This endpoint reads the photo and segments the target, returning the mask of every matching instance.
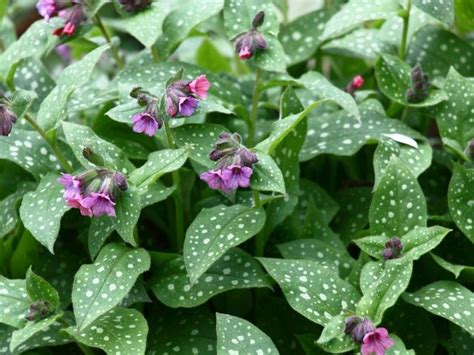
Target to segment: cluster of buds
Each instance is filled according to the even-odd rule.
[[[81,214],[88,217],[107,215],[115,218],[115,207],[116,201],[122,191],[127,190],[128,186],[125,176],[121,173],[104,168],[98,168],[89,170],[76,176],[68,174],[63,174],[58,180],[64,187],[64,192],[63,196],[67,203],[70,207],[79,209]]]
[[[349,82],[345,88],[345,92],[346,92],[353,96],[355,92],[356,91],[360,89],[363,85],[364,84],[364,80],[362,76],[358,75],[357,75]]]
[[[390,260],[399,258],[402,254],[404,247],[401,241],[398,237],[394,237],[385,243],[382,253],[384,260]]]
[[[137,113],[132,116],[133,127],[133,131],[137,133],[142,133],[149,136],[154,136],[159,129],[163,126],[163,120],[157,106],[158,99],[149,93],[144,91],[140,88],[135,88],[129,95],[137,99],[137,103],[141,106],[145,107],[145,111]]]
[[[428,74],[424,73],[419,63],[413,69],[411,73],[411,77],[412,85],[408,90],[406,94],[406,98],[409,103],[417,103],[421,102],[428,97],[430,85],[429,78]]]
[[[34,321],[45,318],[47,316],[51,313],[51,305],[48,301],[44,301],[40,300],[32,303],[28,310],[28,314],[24,317],[29,321]]]
[[[4,104],[0,103],[0,135],[3,136],[8,136],[11,132],[14,123],[16,122],[17,118],[15,114]]]
[[[363,318],[356,316],[350,316],[345,321],[345,327],[344,331],[346,335],[351,335],[354,342],[361,344],[361,355],[370,355],[374,354],[379,355],[384,355],[386,349],[388,349],[394,345],[394,341],[389,337],[387,329],[381,327],[377,329],[368,318]]]
[[[247,188],[250,183],[250,178],[253,173],[252,165],[258,162],[257,155],[241,144],[241,138],[239,134],[223,132],[219,136],[209,156],[211,160],[216,162],[216,168],[212,170],[205,172],[200,175],[200,179],[208,183],[209,187],[213,189],[220,190],[224,192],[229,192],[240,187]]]
[[[119,0],[119,3],[122,5],[122,9],[127,12],[138,12],[143,10],[151,5],[152,1],[153,0]]]
[[[258,31],[258,27],[259,27],[264,23],[265,14],[263,11],[259,11],[252,21],[252,26],[251,30],[238,36],[235,41],[235,50],[241,60],[249,59],[254,55],[257,50],[263,51],[267,48],[267,44],[265,39],[262,33]]]
[[[70,1],[66,0],[39,0],[36,6],[39,14],[44,17],[47,21],[52,17],[57,16],[61,18],[65,21],[64,26],[54,30],[53,34],[57,36],[65,35],[68,36],[72,36],[75,32],[78,26],[87,19],[85,13],[83,4],[81,0],[74,0]]]
[[[178,116],[189,117],[194,113],[198,105],[199,101],[207,98],[210,85],[209,81],[205,75],[201,75],[192,80],[177,80],[171,83],[167,86],[165,96],[166,112],[171,118]]]

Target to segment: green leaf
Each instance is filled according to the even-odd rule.
[[[19,89],[21,90],[16,90],[11,99],[11,107],[12,111],[16,114],[18,120],[20,120],[30,108],[35,100],[38,98],[34,91],[28,91]]]
[[[406,61],[413,66],[418,63],[422,66],[423,70],[429,74],[431,78],[439,78],[444,79],[444,77],[450,70],[451,66],[462,75],[467,76],[474,76],[474,66],[471,61],[474,57],[474,48],[468,43],[462,40],[454,34],[437,26],[425,26],[413,36],[409,46]]]
[[[397,0],[370,0],[366,1],[362,0],[350,0],[346,5],[327,22],[323,33],[320,38],[324,40],[344,34],[353,28],[362,24],[367,21],[385,19],[396,15],[400,8]]]
[[[425,227],[427,222],[427,212],[426,201],[422,191],[416,179],[407,167],[393,155],[375,191],[371,205],[369,215],[372,234],[379,234],[389,236],[400,236],[413,229],[420,227]]]
[[[227,250],[242,243],[258,233],[263,228],[265,221],[265,213],[263,208],[251,208],[241,205],[234,205],[229,207],[222,205],[207,209],[202,209],[187,230],[185,239],[183,252],[186,268],[189,274],[190,279],[193,284],[204,274],[206,270],[225,254]]]
[[[78,330],[81,331],[90,325],[95,319],[109,311],[118,304],[130,291],[139,275],[149,269],[150,265],[150,259],[148,253],[143,249],[132,249],[120,244],[108,244],[100,252],[94,264],[83,265],[75,275],[72,295],[72,299]]]
[[[164,185],[159,181],[147,188],[142,188],[139,190],[141,194],[141,207],[142,209],[146,207],[150,206],[167,198],[175,191],[175,186],[169,187]]]
[[[436,110],[436,114],[437,122],[443,143],[458,151],[462,156],[469,143],[474,137],[474,122],[472,119],[472,112],[474,109],[474,82],[460,75],[453,67],[449,72],[443,87],[444,91],[448,94],[449,100],[439,105]]]
[[[240,353],[247,354],[280,354],[269,336],[264,333],[253,324],[241,318],[221,313],[216,313],[217,345],[217,354],[236,354]]]
[[[39,134],[33,131],[22,130],[17,127],[16,126],[8,137],[0,136],[0,159],[7,159],[17,164],[36,177],[42,177],[53,170],[60,171],[61,167],[58,162],[56,156],[52,154],[49,146]]]
[[[439,265],[446,270],[454,274],[455,278],[457,278],[464,272],[474,275],[474,266],[470,266],[454,264],[449,262],[442,258],[432,253],[431,254],[431,255],[437,264]]]
[[[455,352],[458,355],[470,355],[469,353],[474,347],[474,336],[465,331],[461,328],[456,326],[452,323],[449,323],[450,333]]]
[[[107,216],[98,217],[92,218],[88,233],[88,248],[92,261],[96,257],[106,240],[115,229],[115,224],[113,219]]]
[[[429,312],[449,320],[462,328],[472,335],[474,334],[474,317],[472,317],[474,310],[474,297],[472,292],[463,286],[455,282],[449,281],[437,281],[424,287],[413,293],[406,293],[403,298],[409,303],[419,307],[422,307]]]
[[[379,143],[375,152],[373,164],[374,164],[375,180],[374,187],[377,187],[378,183],[382,177],[390,161],[391,156],[394,155],[398,157],[410,170],[414,177],[418,177],[422,173],[430,167],[432,158],[432,150],[430,145],[428,142],[424,141],[417,143],[417,148],[415,148],[406,144],[401,144],[391,139],[385,139]]]
[[[26,290],[30,299],[34,302],[37,301],[48,301],[51,305],[51,311],[57,310],[59,306],[59,297],[58,293],[54,287],[41,277],[34,273],[30,267],[27,272],[26,277]]]
[[[2,310],[0,313],[0,322],[18,328],[23,326],[26,322],[25,317],[27,314],[31,301],[28,296],[26,290],[26,285],[24,280],[11,280],[0,275],[0,306]]]
[[[190,0],[184,0],[178,7],[167,16],[163,23],[163,33],[158,39],[157,46],[160,57],[167,57],[189,34],[195,27],[209,18],[219,13],[222,9],[224,5],[224,0],[204,0],[197,2]]]
[[[395,341],[394,345],[385,351],[385,355],[395,355],[402,354],[411,355],[415,355],[415,351],[413,350],[407,350],[406,346],[405,345],[401,339],[395,335],[391,334],[388,334],[390,338]]]
[[[469,239],[474,243],[474,231],[473,224],[474,217],[473,213],[474,197],[474,191],[472,190],[474,179],[474,169],[467,169],[460,165],[456,164],[454,166],[454,172],[448,188],[448,202],[450,214],[456,224]]]
[[[215,163],[209,159],[208,155],[210,152],[220,133],[227,132],[227,129],[222,126],[213,124],[188,124],[183,126],[173,129],[173,134],[176,144],[180,147],[189,146],[189,157],[194,161],[207,168],[213,167]]]
[[[362,289],[363,295],[357,306],[357,310],[359,314],[369,317],[375,324],[379,324],[382,320],[384,312],[395,304],[400,295],[404,292],[408,285],[411,278],[413,266],[412,260],[403,258],[388,261],[384,263],[380,262],[376,263],[370,262],[362,269],[361,279],[366,277],[362,275],[367,272],[373,277],[377,279]],[[367,266],[372,264],[372,268]]]
[[[157,298],[163,303],[170,307],[195,307],[204,303],[212,297],[218,294],[234,289],[239,289],[263,287],[272,288],[266,275],[257,261],[251,256],[245,252],[237,248],[233,248],[229,250],[204,273],[195,283],[191,284],[187,275],[183,258],[180,256],[167,262],[159,271],[152,285],[152,289]]]
[[[254,57],[255,59],[255,64],[260,68],[266,71],[277,72],[286,72],[286,58],[284,50],[281,44],[277,38],[271,35],[266,35],[265,38],[267,44],[267,48],[261,51],[257,51]]]
[[[252,29],[252,22],[256,14],[260,11],[265,11],[265,18],[263,24],[257,29],[264,33],[269,33],[274,36],[278,35],[279,27],[279,23],[276,14],[275,8],[271,0],[225,0],[224,13],[224,23],[226,32],[229,39],[233,39],[237,36]]]
[[[213,41],[208,38],[205,38],[199,47],[196,53],[196,64],[205,69],[215,73],[228,73],[232,72],[231,64],[228,57],[222,53],[215,47],[220,47],[220,41]]]
[[[298,259],[313,260],[322,265],[328,266],[333,271],[336,273],[345,273],[347,275],[354,263],[354,261],[346,251],[347,250],[337,248],[324,241],[313,239],[299,239],[293,241],[277,245],[278,249],[285,259]]]
[[[37,240],[49,250],[54,255],[54,245],[58,235],[62,216],[70,209],[63,198],[63,187],[58,181],[58,175],[51,173],[42,179],[36,190],[25,194],[20,209],[20,216],[23,223],[33,236]]]
[[[91,149],[103,158],[107,166],[125,174],[134,170],[134,167],[125,156],[123,152],[117,147],[111,143],[98,137],[90,127],[68,122],[63,122],[62,124],[65,136],[75,155],[79,162],[86,168],[96,168],[97,166],[92,163],[83,156],[83,149],[87,147]]]
[[[262,152],[257,151],[258,163],[253,166],[253,174],[251,180],[251,188],[255,190],[264,191],[269,191],[276,192],[282,194],[286,194],[285,183],[282,172],[276,163],[271,156]]]
[[[134,246],[137,244],[134,235],[134,230],[140,216],[141,204],[141,197],[139,192],[135,188],[129,187],[127,191],[122,192],[115,207],[116,211],[115,225],[115,229],[124,241]]]
[[[21,183],[18,187],[17,191],[0,201],[0,240],[8,234],[13,231],[16,226],[18,222],[18,216],[17,209],[19,201],[22,199],[24,194],[34,188],[34,183]]]
[[[404,62],[398,57],[392,55],[382,54],[375,64],[375,73],[380,90],[389,98],[407,107],[425,107],[437,105],[439,103],[448,99],[448,97],[445,92],[435,89],[431,89],[428,97],[421,102],[417,103],[410,103],[407,101],[406,94],[412,84],[411,81],[411,67]]]
[[[334,273],[328,270],[327,267],[311,260],[289,260],[281,259],[259,258],[259,260],[270,275],[275,279],[282,289],[285,296],[288,302],[293,309],[312,321],[319,324],[324,325],[335,316],[339,315],[342,311],[353,310],[360,296],[355,288],[347,282],[341,279]]]
[[[403,250],[403,257],[412,260],[417,260],[424,254],[433,249],[441,243],[444,238],[451,230],[438,226],[434,226],[432,227],[420,227],[412,230],[400,237],[404,247]],[[390,239],[386,236],[371,236],[353,240],[364,252],[377,259],[382,259],[382,252],[384,248],[384,244]]]
[[[357,105],[353,97],[335,86],[321,74],[313,71],[314,72],[308,72],[299,78],[299,82],[309,90],[311,94],[319,98],[333,101],[355,118],[356,120],[360,120],[361,118]]]
[[[340,156],[349,156],[354,154],[365,144],[375,141],[386,140],[388,134],[399,134],[418,139],[424,139],[418,132],[411,129],[397,119],[388,118],[384,115],[378,112],[370,110],[361,110],[361,122],[354,122],[353,118],[343,111],[321,114],[309,117],[308,122],[308,131],[304,146],[301,151],[300,156],[300,161],[307,161],[321,154],[332,154]]]
[[[353,340],[348,336],[344,333],[345,325],[344,321],[347,315],[339,315],[334,317],[327,323],[322,332],[317,342],[318,346],[319,346],[327,352],[332,353],[337,353],[349,351],[353,349],[355,345]]]
[[[14,351],[22,344],[26,342],[32,338],[40,332],[47,330],[56,320],[62,316],[62,313],[58,313],[36,322],[28,322],[26,326],[23,328],[13,331],[11,340],[10,345],[10,351]]]
[[[138,303],[145,303],[152,302],[149,296],[148,295],[147,291],[143,282],[139,279],[135,284],[131,290],[127,295],[120,303],[119,306],[127,308]]]
[[[148,331],[147,321],[141,313],[134,309],[129,309],[117,307],[97,318],[94,322],[84,329],[79,329],[75,327],[68,328],[66,331],[74,337],[77,341],[86,345],[104,350],[108,354],[117,354],[117,352],[128,354],[136,354],[138,355],[145,354],[146,342]]]
[[[55,83],[47,70],[38,58],[30,58],[20,61],[13,77],[14,86],[18,89],[20,88],[26,90],[36,92],[39,102],[42,102],[43,100],[55,86]]]
[[[419,8],[419,9],[437,19],[450,27],[454,22],[454,0],[433,0],[429,1],[419,0],[413,0],[413,5]]]
[[[319,38],[323,31],[325,22],[329,19],[333,11],[325,9],[311,12],[299,17],[290,23],[282,26],[279,36],[279,38],[286,54],[288,65],[292,65],[309,59],[315,52],[319,46],[321,42]]]
[[[105,45],[95,49],[79,61],[69,66],[65,69],[57,80],[57,85],[43,101],[39,110],[37,120],[38,124],[46,131],[56,127],[57,124],[67,116],[67,101],[71,94],[78,88],[88,83],[95,66],[104,52],[109,49],[109,45]]]
[[[131,173],[129,179],[132,183],[139,187],[145,187],[152,184],[164,174],[177,170],[185,163],[188,157],[189,151],[187,147],[185,147],[178,149],[167,149],[154,152],[150,154],[146,163],[142,166]]]

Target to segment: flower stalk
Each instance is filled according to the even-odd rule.
[[[411,0],[407,0],[407,3],[406,8],[403,12],[401,16],[403,20],[403,30],[400,48],[399,55],[402,60],[404,60],[406,56],[406,50],[408,34],[411,5]]]
[[[118,67],[118,68],[122,69],[124,66],[124,62],[119,53],[117,48],[113,45],[112,40],[106,28],[101,20],[99,16],[95,15],[94,20],[106,41],[110,44],[111,48],[111,52],[114,59]]]

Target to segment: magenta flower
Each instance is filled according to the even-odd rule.
[[[73,176],[69,174],[63,174],[58,180],[64,187],[64,193],[63,195],[64,199],[69,200],[77,200],[81,199],[81,189],[80,191],[81,180],[75,176]]]
[[[59,9],[59,7],[55,0],[39,0],[36,5],[37,10],[40,15],[46,20],[48,21],[52,16],[56,15]]]
[[[220,190],[224,192],[229,192],[230,190],[222,176],[222,171],[220,170],[211,170],[200,174],[200,179],[208,183],[208,185],[211,189]]]
[[[263,51],[267,48],[267,44],[265,39],[263,35],[256,29],[263,24],[265,16],[264,12],[260,10],[254,18],[252,22],[252,29],[249,31],[238,36],[235,42],[235,51],[239,56],[240,60],[245,60],[250,58],[254,55],[257,50]]]
[[[72,208],[76,208],[80,210],[81,215],[84,216],[92,217],[93,215],[93,213],[91,209],[89,208],[84,206],[83,203],[82,197],[78,198],[80,199],[70,199],[66,200],[68,206]]]
[[[188,84],[188,87],[192,93],[196,95],[198,98],[202,99],[206,99],[208,95],[208,92],[210,87],[210,83],[207,78],[206,75],[200,75],[195,79]]]
[[[388,331],[384,328],[378,328],[366,334],[363,339],[363,343],[361,349],[361,355],[384,355],[386,350],[394,345],[394,341],[388,336]]]
[[[4,105],[0,105],[0,135],[3,136],[8,136],[11,132],[14,123],[16,122],[17,118],[15,114],[11,111]]]
[[[178,107],[178,111],[181,116],[189,117],[193,114],[198,104],[198,100],[190,96],[186,97],[181,97],[179,98]]]
[[[227,187],[232,190],[239,188],[237,187],[247,188],[250,184],[250,178],[253,172],[252,168],[244,166],[236,165],[230,165],[222,171],[221,175]]]
[[[115,203],[110,197],[107,193],[102,192],[98,193],[94,192],[87,197],[83,199],[81,205],[86,208],[90,208],[94,216],[99,217],[97,216],[107,215],[111,217],[116,217],[115,210]]]
[[[363,85],[364,84],[364,80],[362,76],[358,75],[357,75],[348,83],[345,89],[346,92],[352,95],[354,95],[355,91],[359,90]]]
[[[77,28],[80,24],[86,20],[86,16],[81,3],[75,3],[72,7],[58,12],[59,17],[63,18],[66,22],[64,26],[53,31],[53,34],[57,36],[65,35],[70,37],[74,34]]]

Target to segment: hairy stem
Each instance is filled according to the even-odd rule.
[[[262,73],[261,69],[257,68],[256,71],[256,75],[255,84],[252,101],[252,106],[250,115],[249,119],[248,142],[248,147],[253,147],[255,144],[255,139],[257,119],[258,108],[258,104],[261,92],[259,87]]]
[[[408,32],[410,15],[411,7],[411,0],[407,0],[407,5],[402,17],[403,21],[403,30],[401,42],[399,55],[402,60],[404,60],[406,55],[406,51]]]
[[[30,115],[26,113],[24,117],[29,124],[37,131],[50,147],[53,153],[57,158],[59,162],[63,168],[66,172],[71,173],[73,172],[73,168],[69,163],[61,151],[56,145],[55,143],[50,140],[47,136],[45,132],[36,122]]]
[[[112,44],[112,41],[110,36],[106,28],[101,20],[99,16],[95,15],[94,19],[103,36],[106,40],[111,46],[111,49],[112,55],[118,67],[121,69],[124,67],[124,62],[119,53],[117,48]]]
[[[183,247],[184,241],[184,212],[182,200],[182,192],[180,175],[178,170],[172,171],[172,177],[173,183],[176,189],[173,195],[174,201],[175,210],[176,228],[176,247],[178,251]],[[170,149],[175,147],[172,134],[170,128],[166,119],[164,121],[164,125],[168,146]]]

